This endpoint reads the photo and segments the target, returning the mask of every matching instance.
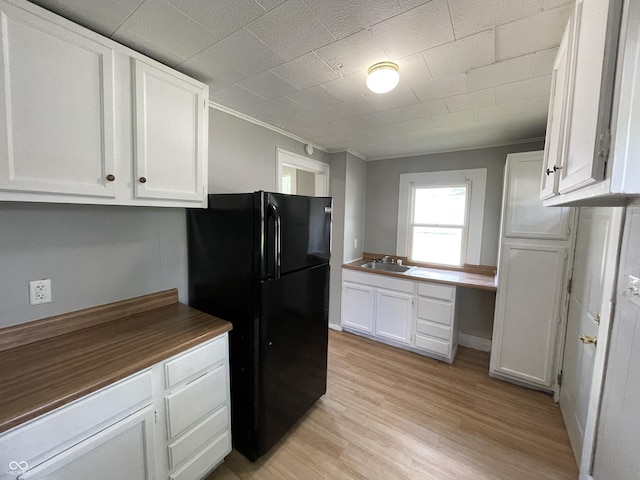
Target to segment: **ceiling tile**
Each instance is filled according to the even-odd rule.
[[[283,59],[252,34],[244,29],[240,29],[216,43],[207,49],[211,56],[228,64],[247,75],[253,75],[285,62]]]
[[[307,111],[299,112],[298,115],[303,118],[312,125],[320,125],[335,121],[340,120],[349,116],[348,114],[344,115],[332,110],[327,106],[324,106],[313,109]]]
[[[495,62],[495,34],[494,30],[489,30],[424,51],[423,55],[426,60],[429,70],[434,77],[442,76],[465,72],[469,70],[493,63]]]
[[[298,89],[270,71],[266,71],[261,73],[240,82],[239,85],[268,100],[299,91]]]
[[[348,132],[356,130],[360,130],[368,128],[373,126],[369,120],[364,116],[358,116],[344,119],[333,122],[333,125],[337,127],[339,132]]]
[[[198,0],[166,0],[194,20],[206,28],[216,36],[216,40],[224,37],[246,24],[264,14],[264,9],[253,0],[210,0],[206,1]]]
[[[467,83],[470,91],[480,90],[494,86],[513,82],[529,78],[532,62],[534,55],[531,54],[499,62],[467,72]]]
[[[307,1],[309,7],[337,38],[343,38],[360,31],[364,30],[389,18],[404,12],[397,0],[324,0],[322,1]]]
[[[544,96],[532,98],[525,100],[525,104],[522,112],[541,112],[548,113],[549,109],[550,98],[549,95]]]
[[[426,3],[432,0],[399,0],[399,2],[404,12],[406,12],[423,4]]]
[[[320,123],[316,125],[311,124],[310,130],[313,132],[313,136],[324,136],[338,133],[339,129],[332,123]],[[303,122],[305,117],[297,114],[298,117],[302,117]]]
[[[224,104],[232,107],[241,108],[262,103],[265,102],[265,98],[261,97],[250,91],[238,85],[231,85],[223,89],[216,91],[211,96],[212,101]]]
[[[286,0],[255,0],[257,4],[258,4],[263,7],[266,11],[268,11],[276,7],[284,2]]]
[[[313,109],[325,105],[332,105],[341,101],[329,93],[326,89],[319,85],[313,87],[286,96],[308,109]]]
[[[448,0],[456,38],[462,38],[516,20],[538,13],[542,10],[543,0],[493,0],[489,1],[479,0]]]
[[[516,101],[474,109],[474,116],[476,120],[482,120],[501,117],[523,113],[525,102],[524,100]]]
[[[383,110],[405,106],[419,103],[419,99],[406,81],[401,80],[395,88],[389,92],[382,94],[378,94],[371,91],[366,87],[366,72],[361,72],[351,75],[347,78],[363,95],[366,100],[377,110]]]
[[[367,116],[368,120],[374,125],[388,124],[430,116],[444,114],[448,112],[446,105],[442,99],[429,101],[412,105],[391,109],[371,114]]]
[[[258,108],[268,113],[276,118],[285,117],[304,111],[304,107],[291,100],[286,97],[280,97],[258,105]]]
[[[218,37],[173,6],[165,2],[156,1],[154,2],[144,2],[120,27],[116,32],[117,40],[126,42],[132,36],[152,42],[156,45],[185,59],[189,58],[214,42]]]
[[[543,0],[543,8],[544,10],[548,10],[561,6],[568,4],[573,4],[575,0]]]
[[[559,48],[552,48],[550,49],[544,50],[536,52],[533,57],[533,62],[531,68],[530,77],[534,77],[548,75],[552,73],[553,65]]]
[[[401,77],[410,84],[419,83],[432,78],[431,72],[429,70],[423,55],[420,53],[416,53],[396,60]]]
[[[102,1],[98,3],[89,2],[85,0],[30,0],[35,4],[106,36],[111,36],[143,0],[134,0],[129,2],[108,0]]]
[[[344,102],[362,100],[363,96],[359,89],[356,89],[353,85],[347,78],[341,77],[331,81],[327,82],[322,85],[325,89],[335,97]]]
[[[476,108],[496,104],[496,93],[494,88],[488,88],[490,89],[481,90],[465,94],[449,97],[444,99],[449,112],[454,112]]]
[[[387,20],[371,28],[379,43],[387,54],[393,59],[401,58],[454,40],[454,36],[449,11],[446,0],[433,0],[410,11]]]
[[[365,100],[363,98],[362,100],[350,102],[344,102],[333,105],[328,108],[345,118],[362,115],[375,112],[375,108]]]
[[[504,103],[519,100],[549,95],[551,83],[551,75],[540,77],[512,83],[496,87],[496,97],[497,103]]]
[[[373,35],[370,30],[365,30],[320,48],[316,52],[328,65],[342,75],[347,75],[368,69],[371,65],[389,59],[384,51],[380,46]]]
[[[246,75],[233,67],[215,58],[214,53],[211,49],[207,49],[181,64],[176,68],[184,73],[208,84],[213,91],[219,90],[247,78]]]
[[[437,78],[416,84],[411,86],[421,102],[436,99],[453,96],[458,94],[467,93],[467,88],[465,74],[460,73],[460,74]]]
[[[306,89],[329,81],[338,78],[338,74],[326,65],[313,51],[307,54],[272,69],[272,71],[300,90]]]
[[[433,122],[436,127],[447,126],[462,124],[474,121],[474,116],[472,110],[465,110],[457,112],[442,115],[438,115],[431,117]]]
[[[397,133],[402,133],[417,132],[427,130],[435,127],[435,126],[431,117],[426,117],[417,119],[400,122],[392,125],[397,129]]]
[[[323,25],[302,0],[289,0],[265,14],[245,27],[287,61],[334,41],[334,37],[328,29]]]
[[[573,9],[573,5],[563,7],[543,12],[539,14],[496,28],[496,51],[497,59],[501,60],[555,47],[559,45],[563,35],[570,14]]]
[[[173,67],[185,61],[186,58],[166,49],[163,47],[129,32],[121,32],[120,30],[111,36],[112,39],[127,46],[132,49],[143,54],[168,66]]]

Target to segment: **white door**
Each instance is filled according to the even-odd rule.
[[[204,186],[206,171],[206,105],[207,93],[202,85],[186,77],[179,77],[135,59],[135,197],[140,198],[148,198],[202,202],[204,198]]]
[[[544,161],[541,184],[540,199],[546,199],[558,194],[558,183],[559,177],[556,173],[563,162],[566,115],[566,109],[568,93],[567,88],[569,77],[569,47],[573,30],[573,16],[571,16],[564,33],[552,70],[552,79],[550,103],[545,142]]]
[[[608,152],[600,153],[599,139],[609,127],[611,114],[611,105],[619,24],[619,16],[622,0],[576,0],[574,32],[570,55],[571,63],[570,80],[567,87],[568,95],[566,134],[567,150],[564,163],[559,171],[559,193],[566,193],[603,179]],[[617,24],[613,18],[618,18]]]
[[[153,456],[153,435],[154,411],[152,406],[148,406],[103,430],[20,475],[17,480],[111,480],[116,479],[155,480]]]
[[[359,284],[344,282],[342,290],[342,325],[351,328],[368,333],[373,333],[375,301],[375,288]]]
[[[319,161],[277,148],[276,151],[276,191],[281,193],[314,196],[329,196],[329,165]]]
[[[381,289],[376,289],[376,298],[375,329],[376,335],[399,342],[407,344],[411,342],[411,324],[413,316],[413,305],[414,299],[413,295],[407,293]]]
[[[536,386],[551,389],[553,384],[553,371],[557,329],[561,314],[560,308],[564,282],[565,266],[567,258],[567,248],[563,246],[527,244],[513,244],[504,242],[501,248],[500,277],[497,295],[490,369],[492,373],[511,378]]]
[[[47,21],[1,0],[0,3],[0,189],[9,191],[49,193],[115,198],[114,139],[114,92],[113,51],[109,47]]]
[[[589,403],[596,348],[605,348],[591,343],[582,343],[581,336],[586,342],[591,338],[597,338],[603,304],[604,278],[607,254],[610,248],[617,249],[617,245],[609,245],[613,208],[582,208],[579,214],[570,299],[569,305],[562,372],[562,384],[560,388],[560,405],[575,457],[579,463],[581,456]]]

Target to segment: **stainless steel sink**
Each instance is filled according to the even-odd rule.
[[[362,267],[381,271],[385,271],[401,273],[408,271],[412,267],[400,265],[393,263],[388,263],[369,262],[360,266]]]

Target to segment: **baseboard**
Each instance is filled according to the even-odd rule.
[[[458,340],[459,345],[474,349],[481,351],[490,352],[491,350],[491,340],[486,338],[478,337],[462,333],[459,333]]]
[[[329,323],[329,328],[338,331],[343,331],[343,329],[341,325],[337,324]]]

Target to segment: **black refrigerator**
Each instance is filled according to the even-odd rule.
[[[332,199],[327,197],[310,197],[258,191],[254,193],[209,195],[209,209],[192,209],[187,212],[188,237],[189,303],[193,307],[232,322],[234,328],[230,333],[230,355],[233,446],[253,462],[268,451],[326,391],[329,271]]]

